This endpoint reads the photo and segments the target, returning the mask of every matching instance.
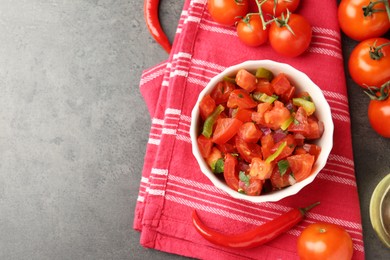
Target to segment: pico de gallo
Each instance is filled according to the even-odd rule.
[[[272,191],[282,189],[303,180],[311,175],[312,168],[321,150],[313,141],[321,137],[324,130],[323,122],[318,120],[315,114],[315,105],[308,92],[300,92],[284,73],[275,74],[264,68],[258,68],[255,73],[241,68],[235,75],[226,77],[215,85],[211,92],[203,97],[199,104],[201,127],[197,141],[200,152],[213,173],[225,181],[230,188],[238,192],[253,196],[268,193]]]

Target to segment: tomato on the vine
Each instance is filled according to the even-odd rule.
[[[339,24],[343,32],[352,39],[359,41],[375,37],[379,37],[385,34],[390,28],[390,21],[386,9],[385,4],[381,1],[359,0],[342,0],[338,8],[338,18]]]
[[[243,17],[247,14],[249,9],[249,5],[248,0],[208,0],[208,10],[213,20],[219,23],[224,25],[233,26],[239,19]]]
[[[372,38],[360,42],[352,51],[350,56],[348,66],[351,77],[357,84],[366,89],[369,87],[375,87],[379,88],[390,79],[390,40],[383,38]]]
[[[290,12],[294,12],[298,7],[300,2],[300,0],[288,0],[290,1],[282,0],[266,0],[262,6],[262,9],[265,13],[270,14],[276,17],[280,16],[282,13],[286,13],[288,9]]]
[[[376,91],[371,90],[371,94],[368,94],[371,98],[368,108],[368,116],[371,127],[379,134],[384,137],[390,138],[390,99],[389,95],[390,87],[390,80],[381,87],[379,92],[374,92]]]
[[[270,43],[273,49],[280,54],[289,57],[295,57],[303,53],[309,46],[311,41],[312,33],[312,28],[310,24],[307,19],[303,16],[298,14],[292,14],[288,12],[287,16],[284,19],[284,16],[277,18],[277,20],[271,24],[269,33],[269,37]]]
[[[247,45],[254,47],[259,46],[267,42],[268,38],[268,27],[263,28],[263,22],[258,14],[248,14],[242,19],[237,23],[237,34],[240,40]]]
[[[353,253],[353,243],[351,238],[347,231],[342,226],[330,223],[320,222],[311,224],[304,229],[298,238],[297,248],[298,254],[301,260],[317,259],[340,260],[351,260]]]

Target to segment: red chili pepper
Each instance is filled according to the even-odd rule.
[[[194,227],[199,233],[201,235],[210,242],[219,245],[232,248],[248,249],[256,247],[268,242],[290,229],[298,223],[304,218],[306,212],[319,204],[319,202],[317,202],[305,208],[301,208],[293,209],[262,225],[255,228],[255,229],[239,234],[223,234],[211,229],[200,220],[195,210],[193,211],[192,218]]]
[[[169,53],[170,53],[171,49],[171,45],[169,41],[160,24],[158,12],[159,10],[159,0],[145,0],[144,3],[144,17],[146,21],[146,24],[151,34],[156,41]]]

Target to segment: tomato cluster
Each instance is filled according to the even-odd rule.
[[[354,82],[366,91],[372,92],[369,95],[371,99],[368,109],[368,115],[369,121],[373,129],[382,136],[390,139],[390,112],[390,99],[388,98],[390,85],[390,40],[382,37],[387,33],[390,28],[390,7],[389,0],[380,0],[376,1],[364,0],[342,0],[339,5],[338,10],[338,18],[340,27],[345,34],[352,39],[359,41],[351,52],[348,62],[348,68],[350,76]]]
[[[244,69],[239,70],[234,77],[227,77],[216,85],[211,92],[203,97],[199,104],[201,123],[201,134],[197,137],[198,146],[202,155],[212,171],[225,180],[228,186],[234,190],[250,195],[257,195],[288,186],[307,178],[311,174],[313,165],[321,150],[319,146],[315,145],[312,141],[321,137],[324,130],[324,124],[315,117],[315,105],[307,91],[299,93],[284,73],[276,75],[264,68],[259,68],[254,74]]]
[[[310,45],[312,34],[312,28],[310,23],[304,16],[293,13],[299,6],[300,0],[294,0],[286,1],[284,0],[208,0],[208,9],[211,16],[216,22],[229,26],[236,25],[237,34],[239,39],[245,44],[249,46],[256,47],[264,44],[269,41],[272,48],[281,55],[289,57],[296,57],[303,53]],[[257,13],[250,12],[250,5],[256,3]],[[267,22],[264,17],[275,17]]]

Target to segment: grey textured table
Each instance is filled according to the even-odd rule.
[[[150,123],[149,115],[138,89],[138,85],[142,70],[166,59],[168,55],[154,42],[146,28],[143,17],[143,0],[76,0],[72,1],[52,0],[34,0],[26,1],[0,0],[0,166],[0,259],[181,259],[182,257],[144,248],[139,245],[139,233],[132,229],[134,210]],[[352,83],[347,74],[351,114],[356,173],[361,204],[367,259],[384,259],[390,252],[381,244],[371,228],[368,211],[371,193],[381,178],[390,172],[388,155],[390,151],[390,139],[381,138],[371,130],[366,117],[367,99],[358,87]],[[161,21],[170,39],[173,39],[183,0],[163,0],[161,6]],[[344,53],[347,58],[355,43],[344,37]]]

